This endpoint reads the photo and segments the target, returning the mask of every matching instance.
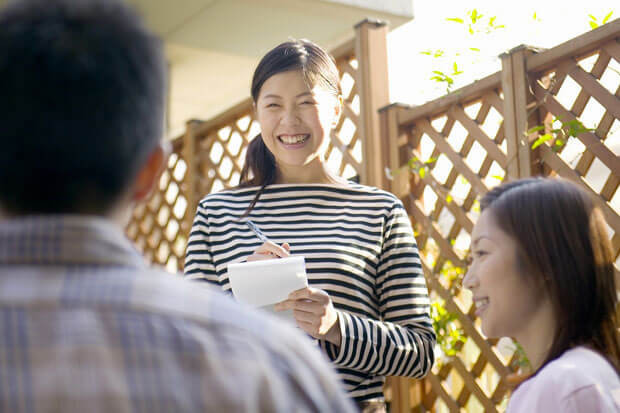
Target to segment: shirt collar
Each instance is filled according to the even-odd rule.
[[[52,215],[48,216],[31,216],[7,219],[0,221],[0,265],[12,264],[69,265],[75,264],[92,265],[115,265],[137,267],[145,267],[144,260],[124,234],[121,229],[109,220],[101,217],[74,215]]]

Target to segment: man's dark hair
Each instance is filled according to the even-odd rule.
[[[106,214],[124,192],[162,136],[165,101],[166,66],[160,41],[149,32],[133,10],[115,0],[19,0],[11,3],[0,12],[0,187],[0,209],[15,215],[31,214],[70,213]]]

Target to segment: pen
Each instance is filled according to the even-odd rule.
[[[263,243],[268,242],[269,240],[262,232],[252,221],[246,219],[245,223],[254,233]]]

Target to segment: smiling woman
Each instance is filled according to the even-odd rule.
[[[291,293],[286,300],[276,305],[278,311],[292,310],[298,327],[317,340],[320,347],[337,369],[345,387],[364,413],[386,411],[382,387],[387,375],[422,377],[432,368],[435,337],[429,315],[428,293],[410,221],[400,200],[388,192],[347,181],[327,169],[324,154],[329,137],[340,116],[342,105],[338,72],[333,61],[323,49],[310,41],[296,40],[283,43],[271,50],[259,63],[252,82],[252,95],[261,132],[250,144],[239,187],[209,195],[200,202],[187,248],[185,270],[187,278],[204,280],[230,291],[227,269],[229,263],[295,255],[305,258],[309,287]],[[243,224],[250,218],[271,241],[262,242]]]
[[[463,282],[473,293],[477,316],[481,319],[483,332],[490,337],[514,336],[523,347],[536,372],[514,392],[507,412],[620,412],[620,341],[616,311],[617,300],[612,251],[602,213],[585,191],[564,180],[533,178],[503,184],[486,194],[481,201],[482,213],[472,233],[472,263]]]

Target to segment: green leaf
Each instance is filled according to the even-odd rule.
[[[474,31],[471,25],[469,27],[469,32],[472,36],[474,33]]]
[[[449,193],[446,197],[446,201],[449,205],[453,200],[453,198]],[[454,243],[451,244],[454,245]]]
[[[582,133],[592,131],[595,129],[588,128],[584,126],[582,122],[581,123],[578,119],[574,119],[570,121],[563,124],[561,127],[569,129],[566,131],[566,135],[576,137]]]
[[[527,133],[528,135],[544,129],[545,127],[544,125],[541,125],[534,127],[528,130]]]
[[[423,168],[420,168],[418,172],[420,177],[420,178],[424,179],[424,178],[426,174],[426,167],[421,167]]]
[[[533,20],[537,20],[537,14],[535,11],[533,14]]]
[[[455,17],[453,18],[446,18],[447,21],[451,21],[456,23],[460,23],[460,24],[464,23],[463,19]]]
[[[592,29],[594,29],[598,28],[598,24],[596,22],[592,21],[590,21],[589,24]]]
[[[478,13],[477,9],[473,9],[470,14],[470,16],[472,23],[476,23],[477,21],[483,17],[483,15]]]
[[[453,65],[453,75],[455,75],[462,74],[463,72],[458,70],[458,67],[457,62],[454,62]]]
[[[478,48],[471,47],[469,48],[471,51],[480,52],[480,49]]]
[[[588,15],[593,21],[597,21],[597,18],[591,14],[588,14]]]
[[[420,54],[429,55],[429,56],[433,53],[430,51],[421,51]]]
[[[431,164],[437,161],[437,158],[434,158],[432,157],[427,160],[423,162],[426,164]]]
[[[613,13],[613,11],[610,11],[605,17],[602,22],[602,24],[604,24],[608,22],[611,17]]]
[[[552,145],[552,151],[555,152],[560,152],[565,143],[565,141],[561,139],[556,139],[554,145],[553,147]]]
[[[531,149],[536,149],[537,147],[550,140],[554,138],[553,137],[551,134],[545,134],[541,136],[532,144]]]
[[[500,181],[503,181],[504,178],[502,176],[496,175],[494,175],[491,177]]]

